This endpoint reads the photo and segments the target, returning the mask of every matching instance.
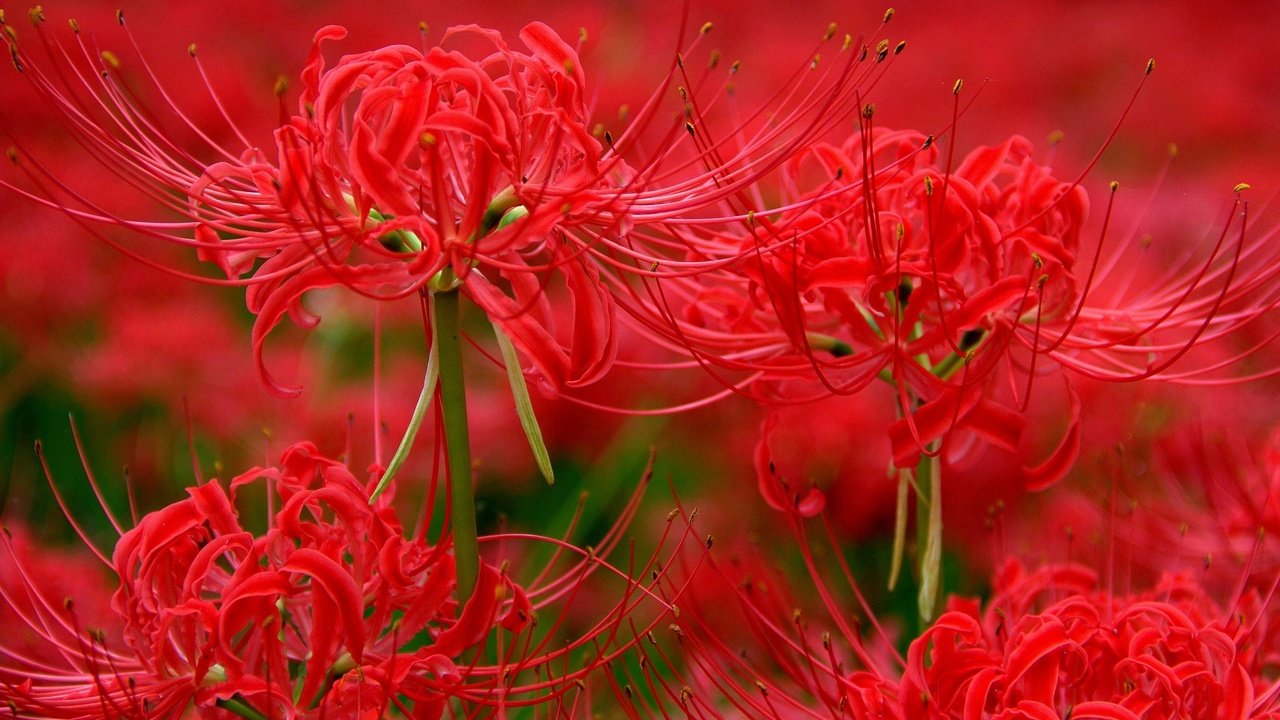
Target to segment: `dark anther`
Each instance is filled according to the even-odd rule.
[[[974,328],[964,332],[961,338],[960,344],[961,350],[968,350],[973,348],[981,341],[985,334],[985,330],[981,328]]]

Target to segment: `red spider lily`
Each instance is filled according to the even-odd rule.
[[[1126,594],[1100,589],[1094,571],[1079,565],[1049,566],[1028,574],[1013,560],[996,576],[994,596],[982,612],[977,601],[958,599],[911,644],[905,659],[874,648],[848,599],[825,584],[817,567],[809,566],[824,610],[811,617],[803,597],[792,597],[789,581],[757,559],[716,564],[724,583],[684,600],[681,627],[703,629],[699,657],[714,658],[698,668],[718,686],[732,687],[754,671],[756,717],[852,717],[860,720],[1007,719],[1063,720],[1082,717],[1110,720],[1142,718],[1271,718],[1280,715],[1280,689],[1271,674],[1278,651],[1274,609],[1275,581],[1239,592],[1227,607],[1214,602],[1201,584],[1185,574],[1167,576],[1149,592]],[[741,615],[734,615],[723,603],[726,593],[737,599]],[[872,615],[873,636],[890,639]],[[744,672],[744,657],[756,659]]]
[[[615,359],[612,300],[587,255],[623,274],[652,275],[651,261],[671,258],[642,246],[648,236],[628,229],[688,219],[722,203],[739,204],[755,184],[852,113],[904,45],[868,47],[845,35],[840,57],[820,65],[816,53],[804,61],[815,69],[719,138],[710,134],[718,103],[693,104],[689,93],[706,84],[716,60],[702,77],[691,77],[679,53],[666,79],[617,138],[601,129],[607,148],[588,130],[587,89],[577,52],[543,24],[530,24],[519,34],[527,52],[515,50],[496,32],[472,26],[451,28],[438,46],[423,51],[400,45],[345,56],[328,68],[320,44],[346,35],[335,25],[319,30],[303,72],[299,113],[283,118],[270,149],[253,144],[235,124],[210,86],[213,103],[226,120],[226,128],[201,127],[141,60],[146,89],[164,102],[158,110],[143,104],[116,54],[101,51],[73,22],[75,41],[68,48],[45,29],[43,11],[30,14],[50,58],[40,62],[28,53],[12,26],[4,26],[13,62],[60,115],[69,133],[125,187],[133,187],[181,218],[173,222],[134,220],[121,214],[119,201],[72,187],[16,140],[9,156],[28,174],[30,189],[5,182],[11,190],[64,212],[89,227],[102,223],[192,248],[226,272],[225,284],[248,284],[247,305],[258,315],[253,342],[263,383],[280,395],[294,395],[299,389],[277,383],[262,366],[262,343],[286,314],[307,328],[318,322],[299,302],[310,289],[340,284],[381,299],[459,288],[506,332],[548,390],[584,385],[598,379]],[[545,293],[555,275],[562,277],[574,310],[569,330],[557,333]],[[665,92],[680,81],[686,116],[671,126],[657,122]],[[642,326],[662,324],[644,304],[628,304]],[[471,55],[442,46],[466,40],[487,49]],[[649,152],[649,128],[670,127]],[[190,52],[203,81],[207,76],[193,45]],[[691,51],[711,27],[706,25],[685,51]],[[763,122],[769,114],[786,116],[786,122]],[[824,35],[824,45],[836,37],[834,26]]]
[[[1197,583],[1185,576],[1170,576],[1149,593],[1125,596],[1097,589],[1093,572],[1077,566],[1047,567],[1030,574],[1012,562],[997,576],[996,593],[980,617],[976,605],[958,602],[911,646],[899,695],[906,718],[1095,718],[1109,720],[1137,718],[1273,718],[1280,710],[1276,686],[1263,678],[1262,667],[1275,659],[1270,598],[1251,593],[1237,599],[1230,610],[1215,605]]]
[[[779,188],[792,210],[767,217],[749,212],[745,228],[703,233],[701,254],[748,259],[690,279],[675,277],[657,282],[661,302],[670,307],[671,337],[707,367],[748,374],[753,396],[775,402],[857,393],[879,378],[895,388],[901,418],[889,428],[895,466],[910,469],[955,431],[1012,451],[1019,448],[1032,381],[1051,362],[1086,376],[1113,381],[1131,381],[1161,375],[1182,382],[1211,381],[1234,361],[1258,351],[1254,346],[1172,373],[1171,365],[1199,346],[1219,341],[1273,309],[1279,298],[1272,252],[1263,241],[1246,243],[1245,204],[1240,199],[1200,265],[1191,260],[1147,292],[1137,291],[1118,253],[1106,255],[1110,202],[1095,249],[1082,248],[1090,199],[1078,180],[1062,180],[1033,158],[1031,143],[1019,137],[975,150],[956,163],[923,133],[870,128],[869,109],[863,130],[841,145],[815,144],[787,162]],[[1078,447],[1078,407],[1073,399],[1070,430],[1048,458],[1023,469],[1027,485],[1050,485],[1068,470]]]
[[[894,687],[880,667],[891,665],[891,646],[856,647],[848,657],[833,644],[830,633],[816,633],[788,591],[788,582],[753,553],[750,560],[716,558],[715,551],[704,553],[700,549],[695,557],[677,556],[677,562],[695,560],[695,565],[673,569],[672,573],[697,572],[697,579],[682,590],[679,608],[665,634],[651,633],[647,642],[635,647],[641,663],[614,674],[611,687],[619,708],[627,717],[784,718],[854,717],[860,720],[883,717],[875,713],[893,707]],[[847,667],[870,668],[849,673]]]
[[[1157,558],[1154,548],[1177,548],[1176,556],[1165,561],[1208,562],[1216,566],[1211,574],[1220,584],[1233,583],[1232,561],[1246,560],[1252,573],[1265,578],[1280,570],[1280,561],[1275,544],[1280,527],[1280,435],[1273,428],[1267,441],[1251,444],[1242,432],[1232,432],[1215,441],[1200,437],[1191,428],[1162,439],[1158,447],[1156,476],[1165,482],[1150,482],[1127,489],[1137,506],[1133,531],[1124,533],[1133,545],[1134,562],[1153,563]]]
[[[336,25],[319,30],[302,75],[299,113],[282,121],[270,151],[254,146],[227,116],[229,143],[214,142],[214,130],[196,127],[141,60],[151,90],[167,103],[162,120],[142,104],[113,53],[101,53],[73,22],[74,44],[65,47],[45,29],[43,13],[32,13],[33,24],[50,57],[41,63],[29,56],[11,26],[5,31],[14,63],[61,115],[69,133],[117,178],[181,216],[175,223],[127,220],[90,192],[78,193],[18,146],[10,156],[27,171],[36,190],[17,190],[84,223],[105,223],[194,248],[201,258],[218,263],[231,283],[248,285],[247,304],[256,315],[254,346],[263,383],[280,395],[296,395],[298,388],[279,385],[263,367],[263,340],[286,314],[308,328],[317,322],[299,303],[306,290],[341,284],[373,297],[398,298],[426,289],[447,291],[459,287],[506,331],[550,389],[591,383],[611,364],[614,352],[611,303],[592,270],[565,244],[567,228],[593,220],[612,207],[629,170],[617,159],[601,162],[602,146],[587,130],[585,78],[576,52],[545,25],[533,23],[519,34],[528,52],[514,51],[498,33],[469,25],[448,30],[441,43],[476,40],[489,49],[474,56],[437,46],[424,51],[401,45],[346,56],[327,68],[320,45],[346,35]],[[544,291],[553,273],[564,278],[574,309],[569,347],[554,330]],[[192,149],[164,125],[170,121],[197,139]],[[191,54],[204,78],[194,46]]]
[[[0,596],[16,627],[26,629],[51,649],[37,653],[8,641],[0,644],[0,695],[19,716],[153,718],[183,716],[192,705],[200,717],[370,718],[396,710],[412,718],[439,718],[451,703],[463,702],[469,716],[526,705],[575,706],[586,677],[632,649],[638,638],[667,616],[683,589],[666,584],[664,569],[669,559],[655,555],[643,567],[615,568],[602,559],[622,540],[622,528],[638,508],[638,493],[595,551],[583,551],[563,541],[514,534],[481,539],[509,551],[518,544],[545,543],[554,551],[551,562],[527,587],[516,584],[503,568],[483,564],[474,594],[463,607],[453,599],[455,579],[452,549],[403,532],[386,497],[371,506],[367,498],[374,482],[360,483],[345,465],[320,455],[309,442],[288,448],[277,467],[254,468],[224,485],[215,480],[188,489],[188,497],[146,516],[122,536],[108,562],[120,583],[110,602],[119,627],[108,632],[83,627],[72,604],[51,600],[6,540],[6,568],[12,568],[19,581],[0,585]],[[553,647],[555,636],[591,576],[600,572],[622,581],[622,593],[582,632]],[[246,529],[238,497],[264,484],[274,510],[265,533]],[[670,522],[658,542],[659,551],[673,536],[679,548],[685,540]],[[538,616],[554,605],[562,610],[535,632]],[[492,658],[484,649],[486,642],[497,644]]]
[[[0,587],[7,602],[0,603],[0,626],[7,630],[0,642],[0,655],[6,658],[23,657],[29,661],[56,664],[62,660],[56,646],[50,646],[40,634],[29,629],[23,619],[36,611],[39,599],[26,593],[27,586],[31,583],[41,588],[47,596],[59,599],[76,597],[75,612],[87,627],[97,628],[108,627],[115,617],[109,602],[113,586],[108,583],[108,574],[94,556],[77,548],[68,549],[48,547],[38,541],[35,529],[26,523],[15,522],[13,503],[8,504],[9,519],[3,530],[6,560],[0,563]],[[15,678],[6,673],[4,681],[21,682],[22,677]]]
[[[993,597],[981,612],[978,602],[953,598],[946,613],[913,641],[905,658],[893,654],[893,631],[873,615],[829,525],[813,536],[805,495],[780,497],[786,525],[813,584],[802,592],[761,551],[776,544],[775,535],[726,562],[712,556],[714,571],[682,605],[682,628],[700,628],[701,656],[715,658],[698,666],[719,686],[734,686],[754,669],[760,698],[774,699],[758,716],[802,716],[923,719],[1046,718],[1268,718],[1280,715],[1280,688],[1272,674],[1280,650],[1274,614],[1277,580],[1274,570],[1243,573],[1221,603],[1199,573],[1166,574],[1149,592],[1127,592],[1100,585],[1093,569],[1065,563],[1029,573],[1012,560],[995,577]],[[772,674],[763,671],[762,656],[775,668]],[[724,597],[736,598],[736,612]],[[743,657],[756,659],[744,670]]]

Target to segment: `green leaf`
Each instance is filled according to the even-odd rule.
[[[900,574],[905,548],[905,540],[908,510],[909,470],[897,470],[899,477],[897,496],[890,575],[888,581],[888,589],[891,591],[895,589]]]
[[[941,578],[942,531],[940,462],[937,456],[922,459],[917,469],[918,474],[917,478],[920,485],[927,485],[929,494],[927,527],[925,529],[925,541],[921,559],[921,579],[918,598],[920,617],[926,623],[932,620],[937,603]]]
[[[494,324],[493,329],[502,354],[517,413],[522,427],[541,473],[549,485],[554,485],[554,475],[550,460],[532,404],[515,346],[498,325]]]
[[[372,504],[387,488],[408,456],[434,394],[439,375],[439,365],[436,345],[434,341],[430,350],[422,389],[405,433],[387,468],[370,498]]]

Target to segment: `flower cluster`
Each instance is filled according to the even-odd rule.
[[[620,634],[624,623],[639,635],[650,631],[672,613],[683,590],[669,583],[659,551],[673,539],[672,552],[684,553],[691,528],[665,532],[654,555],[642,567],[616,568],[606,561],[636,509],[634,501],[596,548],[587,552],[560,540],[513,534],[482,538],[516,557],[536,555],[539,545],[554,552],[528,586],[515,583],[503,565],[483,564],[470,598],[458,600],[454,547],[429,543],[422,530],[407,534],[398,521],[388,493],[371,505],[368,498],[376,478],[361,483],[344,463],[325,457],[309,442],[285,449],[277,466],[253,468],[224,484],[216,479],[187,489],[187,497],[145,516],[120,537],[110,558],[99,556],[114,575],[109,607],[82,606],[74,600],[87,589],[67,587],[11,539],[5,539],[6,560],[0,567],[0,615],[15,632],[0,647],[7,661],[0,669],[0,694],[17,717],[185,718],[193,706],[200,717],[375,718],[393,711],[423,719],[444,717],[451,701],[461,698],[477,707],[578,706],[584,678],[633,651],[639,638]],[[599,593],[591,579],[597,574],[624,590],[587,609],[579,598]],[[595,611],[600,618],[557,644],[557,630],[567,623],[579,624]],[[250,529],[263,498],[270,512],[265,530]]]
[[[947,439],[963,449],[975,438],[1014,453],[1020,449],[1033,383],[1050,361],[1093,380],[1128,381],[1161,375],[1193,348],[1258,319],[1276,303],[1269,265],[1241,280],[1234,275],[1246,256],[1270,252],[1259,245],[1246,248],[1244,219],[1230,218],[1204,261],[1149,295],[1106,287],[1118,259],[1104,254],[1111,204],[1092,248],[1083,247],[1091,199],[1079,179],[1062,180],[1036,159],[1031,142],[1017,135],[998,145],[976,148],[954,164],[952,148],[943,153],[932,136],[870,126],[871,106],[862,130],[838,146],[817,142],[788,160],[778,185],[786,211],[774,214],[748,212],[741,226],[698,237],[696,253],[740,259],[718,271],[667,281],[682,288],[668,293],[673,337],[703,364],[730,372],[750,372],[753,394],[774,402],[803,402],[827,395],[855,395],[879,379],[892,386],[900,418],[888,428],[895,467],[913,468]],[[1022,469],[1028,487],[1047,487],[1067,473],[1078,450],[1078,406],[1073,402],[1069,426],[1056,451]],[[1218,371],[1231,361],[1215,356],[1177,375],[1183,380]],[[1003,374],[1020,378],[1011,389]]]
[[[1238,599],[1230,610],[1219,607],[1187,576],[1168,577],[1149,592],[1129,596],[1098,589],[1093,571],[1076,566],[1048,567],[1029,573],[1016,563],[1006,566],[996,578],[994,593],[981,616],[975,603],[958,603],[911,645],[900,692],[905,717],[1005,717],[1016,718],[1083,717],[1092,718],[1271,717],[1280,710],[1262,678],[1262,668],[1275,660],[1273,620],[1265,599],[1254,593]]]
[[[119,582],[110,604],[119,624],[120,644],[108,643],[106,633],[81,628],[71,602],[62,608],[44,600],[31,604],[22,620],[61,653],[54,666],[32,658],[25,679],[18,668],[5,668],[6,697],[19,712],[51,717],[84,717],[99,711],[110,717],[179,717],[190,702],[207,717],[217,708],[247,708],[265,717],[380,716],[392,703],[413,708],[414,717],[439,717],[447,697],[463,692],[468,675],[456,662],[498,626],[517,636],[533,619],[527,593],[495,567],[485,565],[473,599],[461,607],[452,598],[455,580],[450,548],[405,535],[389,504],[369,505],[367,489],[344,465],[320,455],[306,442],[287,449],[278,467],[255,468],[223,484],[216,480],[188,489],[188,497],[150,514],[121,536],[109,561]],[[243,495],[263,486],[277,508],[265,533],[248,530],[242,517]],[[40,584],[30,581],[25,593],[41,593]]]
[[[498,33],[476,27],[452,28],[441,42],[477,37],[493,49],[478,59],[437,46],[426,53],[403,45],[343,56],[333,68],[326,67],[320,45],[346,36],[336,25],[319,30],[303,73],[299,112],[276,130],[274,159],[251,147],[238,159],[202,167],[186,189],[198,253],[220,265],[230,278],[252,273],[247,305],[258,317],[254,341],[261,362],[261,342],[288,310],[306,325],[314,322],[300,312],[299,300],[306,291],[339,283],[365,294],[394,297],[459,287],[512,337],[550,388],[591,383],[612,363],[613,337],[609,295],[601,292],[592,270],[561,242],[572,237],[565,229],[595,218],[613,202],[627,167],[616,160],[601,163],[601,144],[587,132],[584,76],[576,53],[544,24],[534,23],[519,33],[530,53],[513,51]],[[553,272],[563,275],[573,297],[572,346],[562,348],[540,294]],[[277,385],[264,371],[264,382],[282,394],[297,392]]]
[[[724,576],[761,648],[782,669],[757,691],[778,706],[819,707],[862,720],[895,718],[901,720],[993,718],[1056,719],[1083,717],[1111,720],[1137,718],[1271,718],[1280,712],[1280,698],[1267,674],[1277,658],[1275,615],[1270,596],[1251,588],[1223,607],[1188,573],[1167,575],[1146,592],[1122,592],[1101,587],[1096,572],[1082,565],[1059,564],[1028,571],[1018,560],[1008,560],[993,578],[993,596],[985,602],[953,596],[947,611],[912,640],[904,658],[879,641],[862,640],[856,631],[855,612],[830,606],[832,631],[814,632],[816,622],[797,609],[788,611],[786,582],[763,566],[736,566]],[[741,668],[722,655],[719,669],[709,672],[721,686],[732,687]],[[703,617],[718,637],[739,641],[721,619]],[[872,629],[885,641],[887,630],[876,622]],[[850,644],[843,648],[835,638],[837,628]],[[824,596],[832,590],[818,585]]]
[[[306,291],[338,284],[380,298],[405,297],[424,289],[447,291],[458,287],[506,331],[549,389],[591,383],[611,364],[614,352],[611,300],[568,241],[574,226],[609,217],[630,171],[617,157],[602,161],[602,144],[588,132],[584,73],[575,51],[545,25],[534,22],[519,33],[527,52],[513,50],[499,33],[473,26],[450,29],[441,43],[478,39],[490,48],[476,57],[438,46],[426,52],[402,45],[346,56],[327,68],[321,45],[345,37],[345,29],[333,25],[318,31],[302,74],[298,113],[283,120],[268,151],[251,144],[228,119],[235,145],[218,143],[197,129],[210,161],[151,139],[156,126],[115,122],[114,116],[137,117],[152,112],[123,92],[117,56],[94,57],[75,27],[80,58],[63,48],[48,71],[10,37],[14,63],[55,105],[69,129],[120,181],[156,198],[183,217],[178,222],[142,223],[105,212],[93,197],[52,181],[60,196],[42,201],[64,206],[75,219],[123,225],[147,235],[194,248],[198,256],[219,266],[231,282],[248,285],[247,305],[257,317],[253,345],[263,383],[279,395],[296,395],[300,388],[278,384],[265,369],[261,348],[267,335],[287,314],[308,328],[318,321],[299,302]],[[572,297],[571,345],[555,333],[543,292],[553,274],[562,276]],[[95,96],[98,108],[86,114],[79,105],[79,93]],[[49,179],[47,167],[27,167],[37,182]],[[43,14],[34,19],[37,33],[46,36]],[[167,112],[185,120],[182,110],[171,106]]]
[[[38,265],[78,257],[70,277],[86,294],[0,326],[0,426],[46,436],[45,415],[66,416],[64,389],[103,418],[174,428],[180,405],[195,479],[173,503],[171,433],[138,433],[111,456],[145,472],[120,488],[94,478],[97,449],[70,430],[91,494],[66,491],[60,441],[37,439],[34,473],[15,455],[13,477],[46,475],[52,495],[0,494],[0,512],[31,516],[0,541],[0,708],[15,717],[297,719],[583,716],[1019,720],[1280,718],[1275,601],[1276,443],[1239,426],[1275,427],[1270,391],[1280,289],[1280,243],[1258,223],[1248,184],[1169,205],[1093,179],[1156,66],[1149,60],[1095,156],[1076,157],[1004,130],[966,147],[974,105],[960,80],[937,85],[952,114],[933,133],[882,126],[886,77],[908,45],[884,35],[891,9],[871,36],[827,30],[795,69],[765,68],[781,84],[763,99],[738,87],[742,65],[707,49],[712,23],[675,39],[669,63],[612,122],[600,111],[620,88],[587,83],[588,31],[569,42],[542,21],[509,34],[468,23],[421,42],[334,53],[370,28],[357,16],[299,39],[300,74],[273,87],[278,113],[256,118],[191,44],[191,88],[147,60],[122,11],[112,31],[52,30],[38,5],[22,28],[0,13],[17,87],[43,104],[0,112],[10,162],[0,192],[61,214],[53,222],[0,208],[2,224],[29,240],[5,255]],[[658,522],[639,521],[656,453],[634,488],[624,467],[644,453],[643,426],[599,413],[670,415],[679,495],[707,503],[700,520],[730,537],[715,543],[686,499]],[[29,537],[45,507],[60,510],[101,567],[51,566]],[[241,474],[261,438],[241,442],[267,406],[288,419],[267,431],[312,438]],[[277,379],[286,317],[313,337],[294,374],[314,391]],[[185,280],[243,289],[249,317],[198,299]],[[3,271],[0,297],[38,297],[50,274]],[[523,443],[551,488],[534,490],[502,455]],[[130,273],[75,249],[82,233],[135,261]],[[478,369],[503,365],[511,397],[496,399]],[[343,453],[320,431],[337,414],[348,415]],[[587,504],[588,489],[623,505],[612,522]],[[187,382],[220,401],[188,411]],[[94,349],[47,373],[82,336]],[[252,350],[241,357],[221,346],[244,330]],[[1225,212],[1187,232],[1188,217],[1225,204]],[[111,553],[93,543],[109,525],[118,536]],[[351,436],[372,427],[372,452]],[[85,525],[85,501],[103,511]],[[579,527],[599,540],[578,546]]]

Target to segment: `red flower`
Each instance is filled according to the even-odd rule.
[[[528,51],[513,50],[497,32],[471,26],[448,29],[441,43],[472,38],[489,50],[471,55],[437,46],[425,51],[398,45],[343,57],[327,68],[320,45],[346,35],[335,25],[319,30],[304,70],[298,114],[283,120],[271,149],[258,148],[231,126],[235,147],[214,143],[212,129],[193,128],[204,149],[190,149],[155,122],[117,122],[119,117],[149,117],[156,110],[139,106],[133,93],[123,93],[116,55],[97,57],[77,31],[76,48],[62,48],[43,27],[43,14],[33,14],[36,31],[52,48],[47,70],[6,34],[15,63],[60,113],[67,128],[114,176],[183,216],[176,222],[131,221],[63,182],[18,147],[13,157],[30,176],[34,189],[11,188],[86,223],[106,223],[189,247],[224,270],[230,283],[248,285],[247,304],[257,317],[252,340],[261,378],[276,394],[293,395],[300,389],[278,384],[262,365],[262,342],[286,314],[307,328],[319,321],[300,304],[305,291],[339,284],[379,298],[397,298],[423,291],[460,289],[500,325],[550,389],[592,383],[611,365],[614,354],[612,301],[575,245],[573,227],[590,222],[614,227],[617,198],[631,172],[616,157],[602,161],[603,147],[588,131],[585,78],[575,50],[542,23],[529,24],[519,35]],[[556,332],[545,292],[554,276],[562,279],[574,309],[571,329]],[[160,109],[185,121],[179,107]],[[157,83],[155,91],[168,102],[172,96]],[[87,112],[80,95],[95,98]]]
[[[119,581],[111,603],[120,630],[107,632],[83,628],[71,602],[63,606],[46,598],[42,580],[14,564],[21,581],[0,588],[5,614],[53,650],[42,654],[0,642],[0,695],[20,716],[154,718],[181,717],[192,704],[201,717],[380,718],[394,708],[414,718],[439,718],[453,697],[475,707],[512,707],[545,703],[571,705],[584,678],[631,649],[642,634],[667,617],[680,590],[666,600],[658,594],[669,558],[653,557],[636,580],[604,560],[625,535],[616,527],[593,552],[560,541],[525,535],[483,537],[481,542],[505,545],[546,543],[557,553],[527,590],[494,565],[483,564],[474,593],[462,608],[454,599],[455,574],[452,548],[405,535],[385,494],[373,507],[367,499],[372,485],[359,482],[345,465],[320,455],[309,442],[288,448],[277,467],[255,468],[223,484],[216,480],[188,489],[188,497],[148,515],[121,537],[109,562]],[[265,531],[249,530],[237,496],[264,487],[275,510]],[[615,589],[620,578],[625,588],[602,609],[574,607],[590,576],[599,573]],[[582,632],[558,642],[553,634],[574,610]],[[550,621],[534,635],[535,614],[542,611]],[[618,522],[629,523],[638,505],[633,500]],[[682,544],[682,537],[668,529],[658,549],[671,537]]]
[[[912,469],[923,454],[957,431],[1011,451],[1019,449],[1032,382],[1048,361],[1089,377],[1125,382],[1160,375],[1195,347],[1218,340],[1262,315],[1277,302],[1273,265],[1260,264],[1244,278],[1235,277],[1239,259],[1265,249],[1247,245],[1241,200],[1200,265],[1192,264],[1145,295],[1132,290],[1133,277],[1107,249],[1108,206],[1095,248],[1082,247],[1090,201],[1079,180],[1063,180],[1033,158],[1031,143],[1016,136],[996,146],[979,147],[957,162],[921,133],[871,128],[868,108],[862,130],[840,145],[818,143],[798,150],[786,164],[775,189],[784,199],[777,214],[748,213],[745,224],[728,219],[691,234],[699,256],[735,259],[688,279],[662,280],[670,337],[707,368],[746,374],[738,384],[754,397],[773,402],[800,402],[831,394],[855,394],[878,379],[893,385],[901,418],[889,428],[895,466]],[[1078,450],[1078,408],[1073,396],[1066,436],[1048,458],[1023,469],[1026,484],[1043,488],[1066,474]],[[1249,348],[1178,372],[1176,380],[1213,375],[1258,348]]]
[[[48,641],[61,645],[68,672],[5,691],[18,709],[56,717],[78,717],[92,708],[113,717],[177,717],[191,700],[203,716],[219,716],[217,708],[247,707],[270,717],[334,717],[356,697],[379,716],[401,696],[424,708],[439,705],[463,677],[452,660],[485,638],[497,624],[517,633],[528,624],[530,605],[522,590],[492,566],[485,566],[474,598],[461,612],[450,599],[454,582],[452,557],[446,548],[406,539],[389,506],[369,506],[366,488],[341,464],[317,455],[314,447],[304,443],[285,452],[280,468],[256,468],[230,481],[226,490],[217,480],[189,489],[189,497],[148,515],[120,538],[111,560],[120,583],[111,605],[122,621],[126,651],[87,639],[64,619],[42,625]],[[265,483],[281,504],[268,531],[257,535],[243,527],[235,498],[247,485]],[[419,650],[402,650],[412,640]]]
[[[1048,567],[1029,574],[1012,562],[997,577],[995,595],[979,617],[976,604],[957,603],[911,646],[900,692],[905,717],[916,718],[1139,718],[1241,718],[1272,717],[1280,710],[1261,669],[1276,650],[1265,643],[1272,613],[1258,594],[1245,595],[1231,611],[1219,607],[1187,576],[1170,576],[1149,593],[1123,597],[1097,588],[1092,572],[1076,566]]]

